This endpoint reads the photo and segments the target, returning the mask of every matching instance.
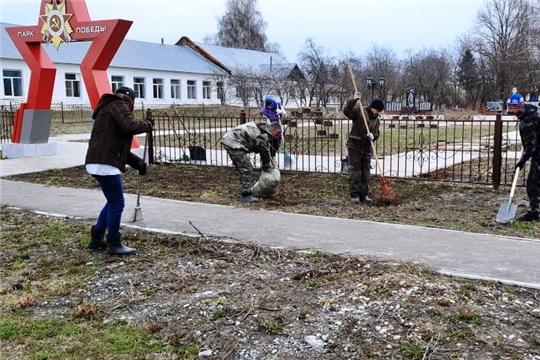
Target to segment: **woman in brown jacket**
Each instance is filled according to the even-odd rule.
[[[108,253],[114,255],[128,255],[135,254],[138,250],[123,245],[121,241],[120,226],[124,203],[123,185],[121,173],[125,172],[127,164],[138,170],[140,175],[145,175],[147,167],[143,160],[131,152],[132,139],[134,135],[152,131],[153,125],[153,119],[135,120],[133,113],[135,94],[133,90],[127,87],[121,87],[112,94],[103,94],[92,116],[94,122],[85,162],[87,172],[93,176],[99,184],[107,201],[100,213],[95,224],[91,229],[91,238],[88,245],[88,249],[107,249]],[[108,230],[106,238],[104,233]]]

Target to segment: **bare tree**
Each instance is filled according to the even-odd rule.
[[[405,91],[398,81],[399,75],[400,63],[395,53],[391,48],[377,46],[379,45],[374,44],[366,56],[366,69],[373,78],[377,86],[378,83],[378,79],[382,78],[386,79],[383,87],[378,86],[376,89],[375,97],[384,100],[382,101],[393,100],[404,95]]]
[[[437,106],[445,105],[452,95],[451,82],[452,66],[449,60],[450,56],[443,50],[440,51],[424,49],[414,55],[410,52],[404,66],[403,79],[404,83],[409,87],[414,89],[417,95],[421,100],[428,101]]]
[[[472,32],[471,43],[466,46],[478,54],[484,70],[492,74],[483,74],[484,81],[483,85],[494,86],[494,89],[485,88],[492,98],[490,100],[498,99],[503,100],[508,96],[511,87],[530,88],[531,75],[538,66],[538,61],[534,59],[534,48],[538,49],[537,45],[540,40],[538,36],[538,25],[539,11],[533,4],[538,4],[538,0],[489,0],[477,15],[476,24]]]
[[[253,96],[251,84],[252,82],[251,78],[252,74],[241,69],[235,69],[229,81],[229,85],[233,90],[234,94],[233,96],[241,100],[244,109],[249,109],[251,99],[253,99]]]
[[[291,66],[291,64],[275,64],[272,69],[269,69],[267,79],[268,82],[267,87],[269,91],[267,95],[274,95],[280,98],[283,106],[287,106],[290,100],[294,100],[296,96],[296,90],[298,87],[298,82],[305,78],[297,65]]]
[[[330,72],[335,62],[333,58],[327,54],[325,54],[325,49],[316,45],[312,38],[307,38],[304,49],[299,55],[300,63],[303,71],[307,76],[306,86],[307,94],[309,97],[308,106],[312,106],[315,99],[316,105],[325,107],[328,99],[328,93],[331,83],[331,76]]]
[[[212,75],[212,79],[216,86],[216,94],[221,106],[228,105],[232,97],[232,83],[228,80],[230,79],[230,75],[222,71],[215,71]]]
[[[265,33],[267,25],[258,9],[257,0],[227,0],[225,13],[222,17],[217,19],[218,25],[218,31],[214,36],[210,35],[205,37],[204,42],[226,47],[246,49],[267,52],[281,53],[278,43],[269,43]]]

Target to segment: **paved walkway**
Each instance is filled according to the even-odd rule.
[[[253,210],[225,206],[169,200],[142,196],[141,203],[144,221],[135,224],[127,223],[135,205],[136,196],[127,193],[124,226],[139,226],[156,231],[198,235],[191,222],[204,234],[231,238],[243,241],[251,241],[270,246],[290,247],[297,249],[317,249],[328,252],[371,256],[429,264],[441,273],[460,277],[484,279],[540,289],[540,240],[515,238],[382,223]],[[64,188],[4,180],[0,180],[2,204],[49,213],[94,219],[103,204],[103,196],[96,190]],[[82,165],[87,144],[58,141],[59,155],[52,156],[4,160],[0,161],[0,176]]]

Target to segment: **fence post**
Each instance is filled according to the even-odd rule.
[[[493,189],[498,190],[501,182],[502,160],[502,139],[503,135],[502,116],[500,112],[496,116],[493,141],[494,139],[493,151],[492,170],[493,168],[492,181]]]
[[[153,130],[148,133],[147,132],[148,140],[148,150],[149,164],[153,164],[154,162],[154,155],[153,134]],[[151,109],[147,109],[145,118],[152,118],[152,111]]]
[[[246,123],[246,114],[244,109],[243,108],[240,112],[240,124],[242,124]]]
[[[64,123],[64,113],[63,100],[61,103],[61,121],[63,125]]]

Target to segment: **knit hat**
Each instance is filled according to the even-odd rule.
[[[516,94],[511,95],[507,101],[507,108],[510,109],[521,109],[524,105],[524,99],[522,95],[518,93],[514,93]]]
[[[134,90],[128,87],[124,86],[122,86],[115,91],[115,94],[125,94],[129,96],[134,100],[135,98],[135,94]]]
[[[384,110],[384,104],[382,100],[376,99],[374,100],[373,100],[369,106],[369,107],[377,110],[380,112]]]

